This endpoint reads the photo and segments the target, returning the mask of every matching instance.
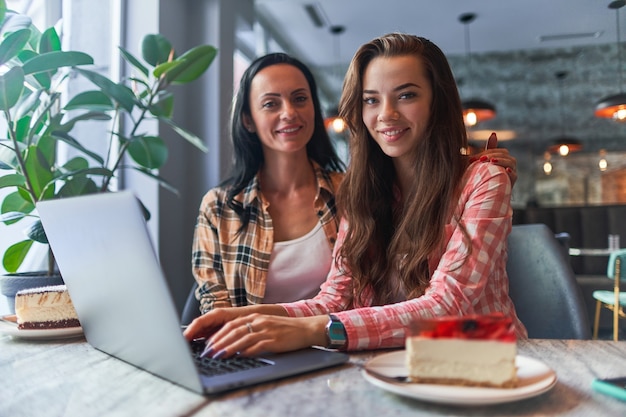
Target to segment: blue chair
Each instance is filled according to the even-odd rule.
[[[626,318],[626,314],[624,308],[626,305],[626,292],[620,292],[620,281],[626,279],[626,253],[626,249],[621,249],[611,253],[609,257],[607,272],[607,277],[614,281],[614,291],[602,290],[597,290],[593,292],[593,298],[596,299],[596,308],[594,321],[593,338],[597,340],[601,306],[613,311],[613,340],[618,342],[619,324],[619,318]]]

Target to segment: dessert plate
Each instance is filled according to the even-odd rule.
[[[0,319],[0,333],[14,337],[24,339],[47,340],[63,339],[81,337],[83,336],[83,331],[82,327],[63,328],[55,329],[18,329],[17,324],[15,321],[15,316],[2,316]]]
[[[361,372],[364,378],[372,384],[392,393],[428,402],[453,405],[481,405],[496,404],[516,401],[537,396],[548,391],[553,388],[557,381],[556,373],[542,362],[532,358],[518,355],[516,359],[518,381],[518,388],[491,388],[396,382],[381,379],[367,372],[368,369],[385,376],[390,377],[408,374],[405,364],[405,350],[388,353],[378,356],[368,361]]]

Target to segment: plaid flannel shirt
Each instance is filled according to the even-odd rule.
[[[274,242],[272,220],[268,211],[269,202],[265,199],[259,189],[258,175],[235,198],[250,215],[248,225],[241,233],[237,234],[241,224],[239,217],[226,203],[226,187],[217,187],[210,190],[203,198],[200,208],[194,235],[192,254],[192,268],[194,276],[199,286],[195,296],[200,300],[202,313],[221,307],[240,306],[262,303],[264,296],[270,258]],[[336,240],[339,221],[335,204],[335,195],[344,173],[328,172],[312,161],[319,190],[313,205],[332,251]]]
[[[345,266],[337,267],[334,261],[328,277],[319,294],[314,299],[282,304],[290,316],[308,316],[335,313],[345,326],[348,339],[347,350],[358,350],[398,347],[404,346],[406,336],[412,323],[421,318],[449,315],[482,314],[501,312],[513,318],[518,336],[523,338],[527,337],[526,329],[517,317],[514,306],[508,295],[508,278],[506,272],[507,248],[506,242],[511,229],[512,210],[510,205],[511,189],[510,181],[504,169],[493,164],[473,163],[464,174],[464,186],[452,220],[446,227],[446,239],[445,250],[433,254],[429,259],[431,274],[430,284],[423,296],[394,304],[382,306],[371,306],[372,300],[366,300],[361,304],[354,304],[350,273]],[[344,240],[348,225],[342,219],[333,258]],[[460,219],[470,237],[472,248],[471,254],[467,257],[468,247],[462,231],[455,219]]]

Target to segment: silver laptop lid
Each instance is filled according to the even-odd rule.
[[[188,344],[182,335],[178,315],[154,250],[139,201],[130,191],[106,193],[41,202],[36,205],[45,231],[85,333],[87,341],[96,348],[131,364],[197,392],[203,392],[201,382],[191,356]]]

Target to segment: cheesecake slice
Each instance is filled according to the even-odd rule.
[[[22,290],[16,294],[15,305],[18,329],[51,329],[79,327],[80,325],[77,315],[65,285],[41,287]]]
[[[406,358],[409,377],[412,382],[454,385],[511,388],[515,387],[517,383],[516,368],[517,340],[514,327],[511,319],[499,314],[494,315],[454,317],[442,317],[420,321],[415,327],[415,333],[406,338]]]

